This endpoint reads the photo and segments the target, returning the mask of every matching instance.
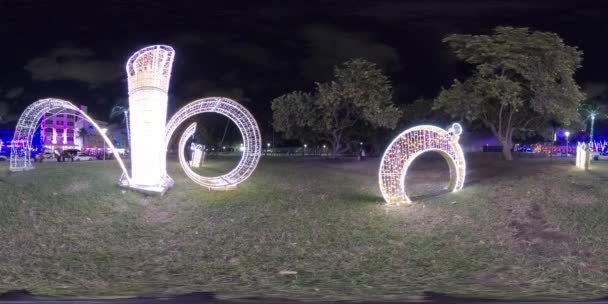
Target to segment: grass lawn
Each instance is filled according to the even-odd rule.
[[[263,158],[254,174],[234,191],[210,192],[188,180],[174,160],[169,169],[177,184],[163,197],[155,197],[121,189],[116,184],[121,172],[114,161],[37,164],[36,170],[11,174],[6,163],[0,164],[0,291],[25,288],[38,295],[97,296],[122,296],[142,294],[166,294],[206,291],[216,292],[221,297],[257,296],[308,299],[391,299],[416,298],[429,291],[458,295],[504,298],[595,298],[608,293],[608,163],[593,163],[591,172],[578,171],[571,160],[519,159],[509,163],[484,155],[468,155],[468,173],[466,186],[460,193],[442,193],[448,178],[448,168],[442,159],[430,156],[417,161],[410,169],[408,186],[416,203],[410,206],[390,207],[383,206],[377,183],[378,159],[336,162],[310,158]],[[235,163],[233,158],[210,160],[205,172],[218,172]]]

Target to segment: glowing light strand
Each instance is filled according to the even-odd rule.
[[[448,186],[448,191],[455,192],[461,190],[465,181],[466,169],[466,165],[463,152],[458,142],[462,129],[460,125],[455,122],[447,131],[438,127],[427,125],[417,126],[406,130],[396,137],[387,148],[382,158],[379,173],[379,183],[382,194],[387,204],[393,204],[412,203],[406,192],[405,178],[409,167],[414,160],[420,155],[426,152],[432,151],[436,151],[446,159],[450,168],[450,180]]]
[[[169,46],[163,45],[154,45],[142,49],[133,54],[126,63],[126,71],[128,78],[129,110],[129,124],[128,128],[130,137],[132,182],[128,184],[121,180],[122,185],[146,191],[162,193],[173,184],[163,179],[162,160],[165,156],[163,149],[164,140],[162,136],[165,130],[165,125],[167,117],[168,92],[172,65],[175,51]]]
[[[203,177],[193,172],[185,161],[180,163],[187,175],[195,182],[209,189],[221,190],[231,188],[246,180],[256,168],[261,156],[262,143],[259,129],[257,123],[249,111],[237,102],[227,98],[221,97],[211,97],[197,100],[190,103],[179,110],[168,122],[165,135],[165,152],[173,134],[180,124],[189,118],[195,115],[205,113],[217,113],[226,116],[236,124],[240,132],[243,139],[243,149],[242,158],[234,169],[228,173],[220,176],[212,177]],[[166,173],[166,158],[163,158],[163,162],[162,166],[165,179],[171,182],[173,181]],[[188,137],[187,132],[183,133],[181,138]],[[180,156],[183,152],[183,147],[180,147]],[[188,129],[197,127],[190,125]]]
[[[111,141],[95,121],[80,109],[68,101],[54,98],[48,98],[39,100],[28,106],[19,118],[12,142],[17,143],[24,143],[21,145],[12,145],[10,159],[10,171],[21,171],[34,169],[31,160],[32,139],[35,132],[43,115],[48,114],[52,115],[68,110],[85,119],[96,129],[112,152],[128,181],[130,181],[126,168],[120,156]]]
[[[590,156],[589,145],[585,143],[579,143],[577,144],[576,153],[576,166],[580,169],[589,170],[590,162]]]

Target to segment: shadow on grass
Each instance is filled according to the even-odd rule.
[[[415,196],[410,197],[411,200],[414,201],[418,201],[432,198],[437,197],[450,193],[451,192],[446,189],[442,189],[444,190],[434,191],[433,192]]]
[[[365,203],[369,203],[380,204],[384,202],[383,196],[379,195],[375,195],[368,193],[348,192],[341,195],[340,194],[340,199],[347,201],[353,201]]]

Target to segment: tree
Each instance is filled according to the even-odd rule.
[[[286,94],[276,98],[272,101],[273,123],[275,130],[282,132],[285,137],[298,139],[304,141],[313,139],[326,141],[330,143],[332,150],[332,158],[350,149],[349,138],[355,129],[363,127],[374,129],[379,128],[394,128],[401,113],[394,105],[392,101],[392,88],[389,80],[375,64],[362,59],[352,59],[334,68],[334,80],[324,83],[316,83],[316,89],[314,93],[309,93],[298,91]]]
[[[116,118],[117,117],[121,117],[123,118],[120,123],[121,126],[124,126],[127,132],[127,139],[129,147],[130,149],[130,127],[128,121],[129,110],[128,106],[122,105],[116,105],[112,107],[110,115],[110,119]]]
[[[556,33],[531,31],[527,28],[496,27],[492,35],[453,34],[442,40],[455,52],[457,57],[465,62],[476,66],[472,75],[464,81],[455,80],[449,89],[443,88],[435,101],[434,108],[443,110],[454,117],[463,117],[469,121],[481,121],[503,145],[503,156],[508,160],[513,159],[510,150],[513,145],[513,131],[520,129],[542,129],[551,121],[567,126],[580,120],[577,109],[584,96],[573,77],[576,70],[581,66],[582,52],[575,47],[566,45]]]

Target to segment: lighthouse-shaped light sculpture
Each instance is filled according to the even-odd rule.
[[[131,180],[128,186],[134,188],[146,191],[163,193],[172,185],[172,181],[164,178],[164,170],[163,163],[165,147],[165,140],[164,136],[167,116],[168,90],[174,56],[174,50],[170,46],[160,45],[155,45],[141,49],[130,57],[126,66],[128,78],[129,110],[129,125],[131,137]]]

